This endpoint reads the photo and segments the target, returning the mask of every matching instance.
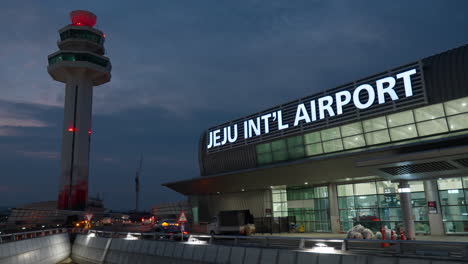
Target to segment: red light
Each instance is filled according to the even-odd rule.
[[[106,34],[104,33],[103,32],[103,37],[106,38]]]
[[[92,133],[91,130],[88,130],[88,134],[91,134]]]
[[[97,16],[92,13],[88,11],[80,10],[75,10],[70,13],[70,15],[71,21],[73,25],[93,27],[96,23]]]
[[[68,129],[69,132],[75,132],[78,130],[72,126],[71,125]]]
[[[189,233],[185,231],[182,233],[186,235]]]

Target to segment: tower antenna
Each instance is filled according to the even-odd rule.
[[[138,163],[138,167],[136,171],[135,182],[135,190],[136,194],[135,207],[135,212],[138,212],[139,210],[139,196],[140,188],[139,179],[141,174],[143,161],[143,154],[141,154]]]

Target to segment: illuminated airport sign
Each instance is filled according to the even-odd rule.
[[[349,112],[364,111],[369,108],[374,108],[379,105],[388,105],[387,102],[396,102],[405,98],[409,98],[414,96],[414,83],[416,78],[420,82],[420,68],[418,64],[418,67],[411,68],[396,72],[388,76],[382,76],[369,82],[362,83],[351,87],[314,97],[310,100],[303,101],[298,101],[293,107],[289,107],[287,111],[281,108],[274,109],[270,112],[262,113],[256,116],[223,126],[208,131],[206,137],[206,146],[208,150],[235,143],[241,140],[247,140],[279,131],[287,131],[299,126],[309,125],[314,123],[326,120],[332,120]],[[288,120],[284,118],[287,114]]]

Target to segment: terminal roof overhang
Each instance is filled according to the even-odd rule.
[[[261,167],[252,169],[201,177],[175,182],[166,183],[162,185],[185,195],[204,195],[220,193],[234,193],[244,191],[267,189],[271,186],[283,185],[292,186],[304,186],[305,182],[311,185],[316,185],[332,183],[344,183],[350,181],[364,181],[377,178],[395,181],[404,180],[414,180],[453,176],[464,174],[468,174],[468,135],[459,135],[446,139],[436,139],[429,141],[417,142],[396,146],[383,147],[379,149],[367,150],[325,157],[319,157]]]

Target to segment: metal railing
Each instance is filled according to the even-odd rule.
[[[63,233],[67,233],[69,229],[65,228],[57,228],[53,229],[48,229],[32,231],[24,232],[20,232],[4,234],[0,234],[0,244],[10,242],[21,240],[34,238],[52,235]]]
[[[271,248],[304,251],[311,252],[345,254],[359,254],[370,255],[411,257],[446,260],[463,260],[468,258],[468,242],[419,241],[417,240],[376,240],[354,239],[342,239],[281,237],[263,236],[238,236],[216,235],[184,235],[182,239],[181,234],[125,232],[117,232],[94,230],[86,230],[81,233],[91,235],[98,237],[130,239],[162,240],[192,244],[208,244],[232,246]]]

